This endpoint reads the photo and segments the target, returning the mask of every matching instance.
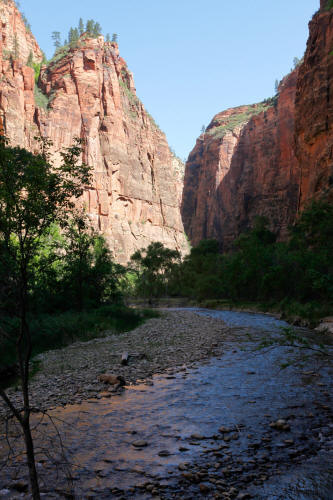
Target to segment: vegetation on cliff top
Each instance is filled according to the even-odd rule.
[[[239,108],[235,108],[235,112],[226,117],[222,117],[216,119],[218,123],[215,125],[216,121],[215,120],[212,126],[207,127],[206,133],[216,138],[223,138],[228,132],[232,132],[236,128],[249,122],[252,117],[266,111],[268,109],[276,104],[277,97],[273,97],[265,100],[262,102],[257,104],[249,105],[245,111],[238,113],[236,112]]]

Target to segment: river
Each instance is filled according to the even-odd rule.
[[[306,359],[299,359],[299,349],[281,346],[257,350],[258,343],[249,337],[248,342],[240,345],[231,341],[226,343],[222,355],[180,370],[175,374],[154,375],[152,385],[142,384],[130,386],[119,396],[110,399],[88,400],[79,405],[69,405],[51,410],[52,423],[48,417],[40,416],[36,437],[45,457],[37,463],[45,498],[63,498],[71,493],[76,498],[136,498],[141,499],[156,498],[167,499],[246,498],[284,500],[333,500],[333,464],[332,365],[313,353]],[[195,313],[220,318],[231,326],[250,327],[260,336],[275,335],[287,324],[268,315],[235,312],[192,309]],[[26,480],[24,467],[19,468],[17,459],[0,472],[0,498],[14,498],[14,493],[10,486]],[[284,430],[279,430],[269,425],[280,419],[284,419]],[[58,431],[61,437],[67,464],[59,452]],[[292,364],[282,369],[282,365],[290,359]],[[14,446],[18,452],[20,445],[18,441]],[[6,449],[5,443],[1,442],[2,450]],[[72,480],[64,481],[65,475]]]

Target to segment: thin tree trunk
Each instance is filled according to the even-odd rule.
[[[29,394],[29,363],[32,350],[30,329],[27,320],[28,297],[27,286],[28,281],[26,264],[24,260],[21,269],[20,312],[20,334],[17,343],[17,353],[19,361],[21,383],[24,406],[23,417],[20,421],[24,436],[31,491],[34,500],[40,500],[40,495],[38,478],[35,461],[34,448],[30,425],[30,414],[31,412]]]
[[[27,461],[29,472],[29,476],[32,496],[34,500],[40,500],[40,494],[38,478],[35,461],[34,447],[31,433],[29,416],[24,419],[23,425],[23,429],[26,449]]]

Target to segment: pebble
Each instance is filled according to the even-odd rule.
[[[142,440],[136,440],[138,441],[134,441],[132,444],[134,447],[141,448],[145,447],[149,444],[146,441]]]
[[[213,354],[207,350],[213,343],[218,346],[229,337],[235,337],[235,330],[227,326],[219,319],[200,316],[190,311],[169,311],[157,318],[152,318],[130,332],[115,335],[111,333],[102,338],[96,338],[84,343],[80,341],[61,349],[53,350],[39,354],[35,359],[41,362],[40,370],[30,383],[31,399],[32,406],[45,410],[64,404],[77,404],[89,398],[108,397],[100,394],[106,392],[104,383],[96,381],[100,374],[113,371],[125,379],[128,384],[135,383],[140,379],[151,378],[152,374],[168,372],[170,376],[177,371],[176,366],[186,367]],[[10,387],[7,392],[15,405],[20,405],[21,393]],[[124,351],[128,352],[132,360],[130,366],[122,366],[120,362],[121,355]],[[0,417],[8,415],[8,409],[0,399]]]

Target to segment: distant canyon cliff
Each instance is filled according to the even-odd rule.
[[[104,41],[103,37],[92,38],[84,35],[73,45],[64,47],[48,65],[43,65],[43,54],[12,0],[0,0],[0,127],[13,143],[34,151],[36,147],[35,136],[47,136],[53,141],[55,159],[59,150],[72,144],[75,137],[83,138],[85,144],[83,160],[93,167],[93,184],[85,189],[83,202],[94,227],[104,235],[118,262],[126,263],[133,251],[157,240],[186,254],[188,249],[184,229],[194,245],[204,238],[216,238],[227,251],[237,236],[252,225],[257,214],[269,218],[271,228],[281,240],[287,236],[288,228],[308,201],[314,197],[324,197],[333,201],[333,11],[325,0],[309,24],[310,31],[304,61],[280,83],[277,96],[258,104],[237,107],[218,113],[198,140],[188,159],[184,178],[183,165],[171,152],[165,137],[136,95],[133,77],[119,53],[117,43]]]
[[[35,136],[45,136],[52,140],[55,152],[72,144],[75,137],[84,139],[84,161],[93,167],[93,185],[85,189],[83,200],[89,217],[95,228],[104,235],[117,260],[125,264],[135,250],[146,246],[153,241],[160,241],[168,247],[178,249],[183,253],[188,250],[180,212],[180,207],[183,183],[183,165],[171,152],[165,136],[136,96],[133,77],[124,60],[120,57],[117,44],[113,42],[105,42],[103,37],[94,38],[82,36],[75,46],[66,48],[47,65],[41,64],[43,55],[34,37],[26,27],[20,14],[12,0],[0,0],[0,126],[10,140],[12,145],[19,145],[33,151],[36,147]]]
[[[242,232],[252,226],[256,215],[266,216],[269,220],[271,229],[282,239],[286,237],[288,227],[295,219],[298,213],[311,198],[322,197],[333,201],[333,9],[327,9],[328,2],[322,1],[321,8],[314,16],[309,25],[310,32],[303,63],[280,82],[277,96],[260,104],[235,108],[217,114],[197,142],[186,163],[182,208],[182,215],[185,229],[193,245],[205,238],[215,238],[219,240],[223,249],[229,249],[233,240]]]

